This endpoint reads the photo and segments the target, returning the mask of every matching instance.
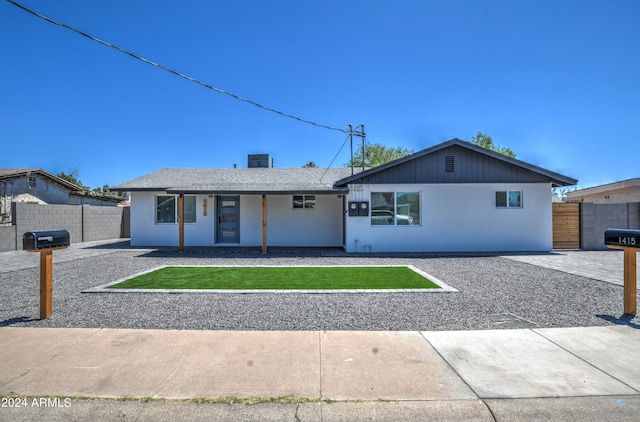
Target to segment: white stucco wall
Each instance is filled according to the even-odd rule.
[[[267,244],[271,246],[342,246],[343,242],[343,199],[335,195],[316,195],[316,209],[293,209],[291,196],[287,195],[271,196],[267,197]]]
[[[421,226],[371,226],[371,217],[347,217],[346,248],[348,252],[409,252],[517,251],[547,251],[552,249],[552,213],[550,184],[512,184],[459,184],[407,185],[364,185],[359,189],[351,189],[349,201],[370,201],[370,192],[400,191],[421,193]],[[499,190],[522,190],[522,208],[495,208],[495,193]]]
[[[131,192],[131,246],[178,246],[178,223],[171,224],[167,223],[155,224],[155,196],[160,195],[168,195],[163,192]],[[204,195],[196,195],[196,223],[185,224],[185,246],[213,246],[214,199]],[[203,216],[203,207],[204,199],[207,199],[207,215]]]
[[[316,195],[316,209],[293,209],[292,195],[269,195],[267,199],[267,246],[342,246],[342,199],[335,195]],[[155,224],[155,196],[167,194],[160,192],[131,192],[131,245],[136,246],[178,246],[178,224]],[[196,223],[185,225],[185,246],[215,246],[216,205],[216,196],[196,195]],[[262,200],[260,195],[240,195],[240,243],[231,245],[219,244],[219,246],[262,246]],[[207,199],[207,216],[203,216],[203,199]]]

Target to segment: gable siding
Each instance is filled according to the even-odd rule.
[[[382,183],[520,183],[546,183],[550,180],[544,176],[534,172],[455,145],[398,165],[366,177],[365,182],[377,184]],[[454,172],[445,172],[445,156],[454,156]]]

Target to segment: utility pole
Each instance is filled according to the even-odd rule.
[[[351,147],[351,168],[352,176],[354,173],[353,146],[353,136],[356,136],[362,138],[362,170],[365,171],[365,150],[366,136],[364,128],[364,124],[359,125],[354,129],[350,123],[348,126],[348,132],[350,137]]]

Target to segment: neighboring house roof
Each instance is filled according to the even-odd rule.
[[[590,195],[607,193],[613,191],[629,188],[640,187],[640,178],[633,178],[625,180],[597,186],[577,190],[566,193],[566,201],[578,200],[586,196]]]
[[[12,169],[0,169],[0,180],[31,175],[32,174],[38,174],[44,177],[49,179],[54,182],[59,184],[71,191],[81,191],[80,187],[65,180],[40,169],[34,168],[16,168]]]
[[[99,192],[89,191],[75,191],[70,193],[70,195],[73,196],[88,198],[96,199],[100,201],[113,202],[118,203],[127,199],[120,196],[116,196],[103,193]]]
[[[304,193],[314,194],[347,193],[347,188],[336,188],[332,185],[337,181],[351,174],[351,168],[235,168],[231,169],[201,168],[165,168],[152,173],[118,185],[110,189],[114,191],[165,191],[169,193],[177,193],[194,194],[198,193],[221,194],[281,194]]]
[[[66,180],[40,169],[34,168],[15,168],[13,169],[0,169],[0,181],[18,177],[26,177],[32,175],[37,174],[61,186],[69,191],[69,195],[73,196],[94,198],[100,201],[113,202],[119,202],[123,200],[123,198],[110,195],[106,195],[97,192],[85,191],[80,187]]]
[[[577,180],[523,161],[517,160],[459,139],[453,139],[357,174],[337,181],[336,186],[344,186],[353,182],[386,183],[503,183],[511,182],[518,183],[551,183],[553,187],[562,186],[569,186],[577,184]]]

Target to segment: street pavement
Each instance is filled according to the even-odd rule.
[[[350,421],[469,420],[478,421],[551,420],[595,420],[638,421],[640,413],[639,325],[629,322],[620,326],[468,331],[231,331],[0,327],[0,420],[109,420]],[[59,259],[70,260],[127,248],[124,243],[91,245],[81,244],[55,254]],[[37,267],[37,255],[20,251],[0,254],[0,269]],[[586,255],[576,252],[559,255],[564,261],[562,268],[581,267]],[[603,274],[617,265],[615,251],[602,256]],[[589,278],[605,278],[595,270]],[[523,259],[521,255],[508,258]]]

